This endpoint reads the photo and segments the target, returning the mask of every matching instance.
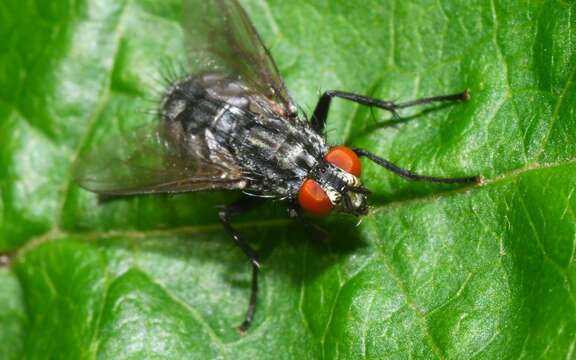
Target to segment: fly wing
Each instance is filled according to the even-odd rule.
[[[209,151],[204,145],[204,140],[175,135],[160,127],[149,125],[134,131],[124,132],[130,135],[115,137],[92,145],[89,150],[76,161],[73,171],[74,177],[81,187],[100,194],[125,195],[152,193],[169,193],[211,190],[223,190],[242,189],[245,184],[240,170],[225,151]]]
[[[226,149],[217,147],[211,139],[206,138],[206,133],[196,136],[173,127],[169,127],[165,121],[143,127],[137,131],[128,131],[107,141],[93,143],[88,151],[78,159],[74,167],[74,177],[83,188],[102,194],[121,195],[125,194],[162,193],[225,189],[243,189],[248,179]],[[195,79],[210,95],[213,100],[225,101],[237,108],[237,99],[248,99],[251,106],[247,109],[290,117],[296,114],[296,109],[286,90],[273,61],[243,9],[236,0],[184,0],[184,26],[186,33],[189,60],[192,74],[205,74]]]
[[[184,26],[186,31],[189,62],[193,72],[214,72],[236,77],[246,85],[246,94],[261,111],[272,111],[284,117],[295,117],[297,109],[289,95],[279,74],[276,66],[268,51],[245,12],[236,0],[184,0]]]

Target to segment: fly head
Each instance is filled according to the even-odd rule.
[[[370,191],[362,186],[360,178],[361,167],[359,159],[351,149],[343,146],[338,146],[330,149],[323,159],[312,169],[303,183],[298,194],[298,199],[301,207],[308,212],[317,215],[326,215],[334,210],[351,214],[357,216],[365,215],[368,211],[367,200]]]

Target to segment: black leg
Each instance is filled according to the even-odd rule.
[[[324,93],[320,98],[313,113],[311,122],[312,128],[317,132],[321,134],[324,130],[328,112],[332,98],[337,97],[352,101],[364,105],[371,107],[377,107],[391,112],[396,117],[398,117],[396,110],[424,104],[436,102],[457,101],[464,101],[468,100],[470,96],[468,90],[456,94],[427,97],[405,102],[398,103],[391,101],[381,100],[352,93],[333,90]]]
[[[353,151],[359,156],[365,157],[379,165],[396,174],[407,179],[419,181],[424,181],[438,183],[445,183],[449,184],[456,183],[483,183],[483,176],[463,177],[455,177],[449,178],[426,176],[413,173],[406,169],[404,169],[384,159],[379,157],[372,153],[363,149],[353,148]]]
[[[289,216],[298,220],[299,223],[312,232],[314,232],[318,235],[321,240],[323,240],[328,237],[328,232],[324,229],[316,224],[312,223],[305,217],[302,209],[294,202],[290,202],[288,205]]]
[[[263,199],[252,197],[245,197],[219,211],[219,218],[226,231],[233,239],[236,245],[243,251],[250,261],[252,265],[251,294],[245,318],[239,328],[240,332],[244,333],[250,326],[253,319],[257,300],[258,284],[258,273],[260,266],[258,259],[258,254],[241,238],[239,233],[234,229],[230,223],[230,218],[242,214],[255,208],[263,203]]]

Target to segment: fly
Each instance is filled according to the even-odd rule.
[[[382,100],[342,91],[327,91],[319,99],[309,121],[297,108],[286,89],[275,64],[245,12],[236,0],[184,0],[184,8],[188,55],[191,70],[187,76],[174,82],[166,92],[161,101],[159,121],[130,134],[111,140],[108,146],[93,148],[78,161],[75,167],[75,177],[82,188],[104,195],[125,195],[223,190],[237,190],[247,194],[238,201],[222,208],[217,214],[225,230],[250,261],[252,270],[251,293],[245,318],[239,328],[243,332],[248,329],[253,319],[257,300],[259,264],[258,255],[231,224],[231,218],[255,208],[270,198],[285,201],[291,217],[302,217],[304,213],[323,216],[335,211],[361,216],[368,212],[367,198],[370,193],[360,179],[362,166],[359,158],[363,157],[406,179],[442,183],[481,183],[481,176],[447,178],[419,175],[398,166],[364,149],[328,144],[324,133],[328,113],[332,99],[341,98],[367,106],[384,109],[397,116],[396,110],[429,103],[466,101],[469,95],[467,91],[451,95],[429,97],[400,103]]]

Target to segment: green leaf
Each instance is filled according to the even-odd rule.
[[[312,1],[248,0],[242,1],[272,52],[294,98],[309,114],[321,90],[336,89],[401,100],[471,89],[472,100],[466,104],[402,110],[399,124],[388,115],[336,99],[330,114],[328,140],[366,148],[402,166],[424,174],[444,176],[485,175],[485,186],[462,188],[407,182],[366,162],[363,179],[373,192],[371,213],[357,227],[352,220],[335,216],[321,224],[332,234],[323,242],[287,220],[281,206],[271,205],[236,221],[242,234],[260,251],[263,267],[255,324],[244,337],[235,330],[243,318],[249,295],[250,268],[246,260],[218,224],[214,206],[234,200],[235,194],[198,194],[137,197],[99,203],[95,195],[80,189],[71,178],[71,163],[98,138],[119,131],[126,122],[139,123],[155,105],[145,99],[154,98],[161,67],[183,61],[179,0],[60,0],[28,2],[9,0],[0,2],[0,249],[11,254],[11,264],[0,271],[0,357],[4,359],[85,358],[255,359],[410,358],[573,358],[576,345],[576,231],[574,190],[576,186],[576,43],[573,2],[560,0],[460,1]]]

